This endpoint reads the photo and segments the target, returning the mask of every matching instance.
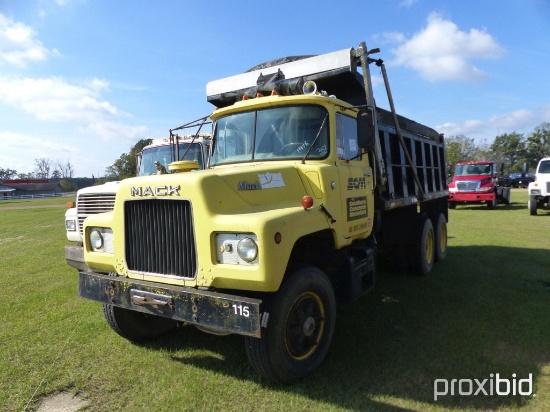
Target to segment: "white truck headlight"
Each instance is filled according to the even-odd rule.
[[[530,195],[539,195],[540,197],[541,193],[541,190],[539,189],[531,189],[530,191]]]
[[[247,238],[241,239],[238,243],[237,248],[237,252],[240,258],[249,263],[253,261],[257,258],[258,252],[258,247],[255,241],[252,238],[248,237]]]
[[[68,231],[76,231],[76,221],[73,219],[67,219],[66,221],[65,219],[65,224],[67,232]]]
[[[243,265],[258,265],[258,258],[259,250],[257,236],[251,233],[217,233],[216,236],[217,262],[222,264]]]
[[[94,227],[90,229],[88,238],[90,246],[92,251],[96,252],[113,253],[114,249],[113,244],[113,234],[112,230],[107,228],[102,228]]]

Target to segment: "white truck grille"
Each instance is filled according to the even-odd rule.
[[[80,233],[83,234],[83,223],[85,218],[94,214],[112,211],[114,208],[116,193],[94,193],[92,194],[82,194],[78,196],[77,200],[78,220]]]

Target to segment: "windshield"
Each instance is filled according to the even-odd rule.
[[[550,174],[550,161],[542,161],[540,164],[538,171],[538,173],[543,174]]]
[[[456,165],[455,176],[460,176],[481,175],[492,175],[492,169],[491,164],[473,164],[469,165]]]
[[[138,176],[143,176],[155,174],[159,171],[155,163],[157,161],[165,168],[164,172],[168,171],[168,166],[171,162],[170,144],[148,148],[143,150]],[[182,157],[190,145],[190,143],[179,143],[179,152],[182,158],[178,160],[193,160],[198,162],[200,169],[204,169],[202,149],[202,145],[198,143],[193,143],[184,158]]]
[[[210,162],[211,165],[259,160],[303,159],[307,154],[307,159],[318,159],[326,157],[328,153],[328,125],[326,109],[320,106],[304,106],[279,107],[229,115],[217,120],[214,127],[214,147]]]

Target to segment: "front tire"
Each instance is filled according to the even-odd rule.
[[[137,312],[107,304],[103,304],[103,312],[109,326],[120,336],[133,342],[141,342],[153,339],[162,335],[176,328],[177,322],[171,319]]]
[[[262,338],[245,337],[246,349],[249,360],[256,371],[269,380],[277,383],[288,384],[309,374],[321,364],[327,353],[334,333],[336,314],[336,302],[332,286],[327,276],[320,269],[306,265],[287,276],[277,293],[264,300],[264,313],[269,315],[267,328],[262,330]]]
[[[535,196],[530,196],[528,202],[528,208],[531,216],[532,215],[537,215],[537,201]]]

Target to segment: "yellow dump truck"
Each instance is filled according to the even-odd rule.
[[[258,66],[245,73],[207,83],[207,100],[217,107],[211,115],[212,141],[208,167],[199,171],[195,162],[181,161],[169,165],[170,173],[132,178],[120,182],[113,211],[89,216],[84,222],[84,259],[90,271],[80,271],[79,295],[101,303],[107,322],[116,333],[133,341],[142,341],[167,332],[182,323],[194,325],[208,333],[244,335],[247,355],[255,370],[269,380],[287,384],[306,375],[319,366],[328,352],[335,327],[337,301],[352,301],[369,291],[376,282],[376,256],[383,251],[404,270],[419,274],[430,273],[435,261],[444,259],[447,252],[447,195],[443,136],[432,129],[396,114],[383,61],[368,57],[380,50],[369,50],[363,42],[356,48],[297,59],[281,59]],[[374,63],[382,69],[391,111],[374,106],[369,66]]]

